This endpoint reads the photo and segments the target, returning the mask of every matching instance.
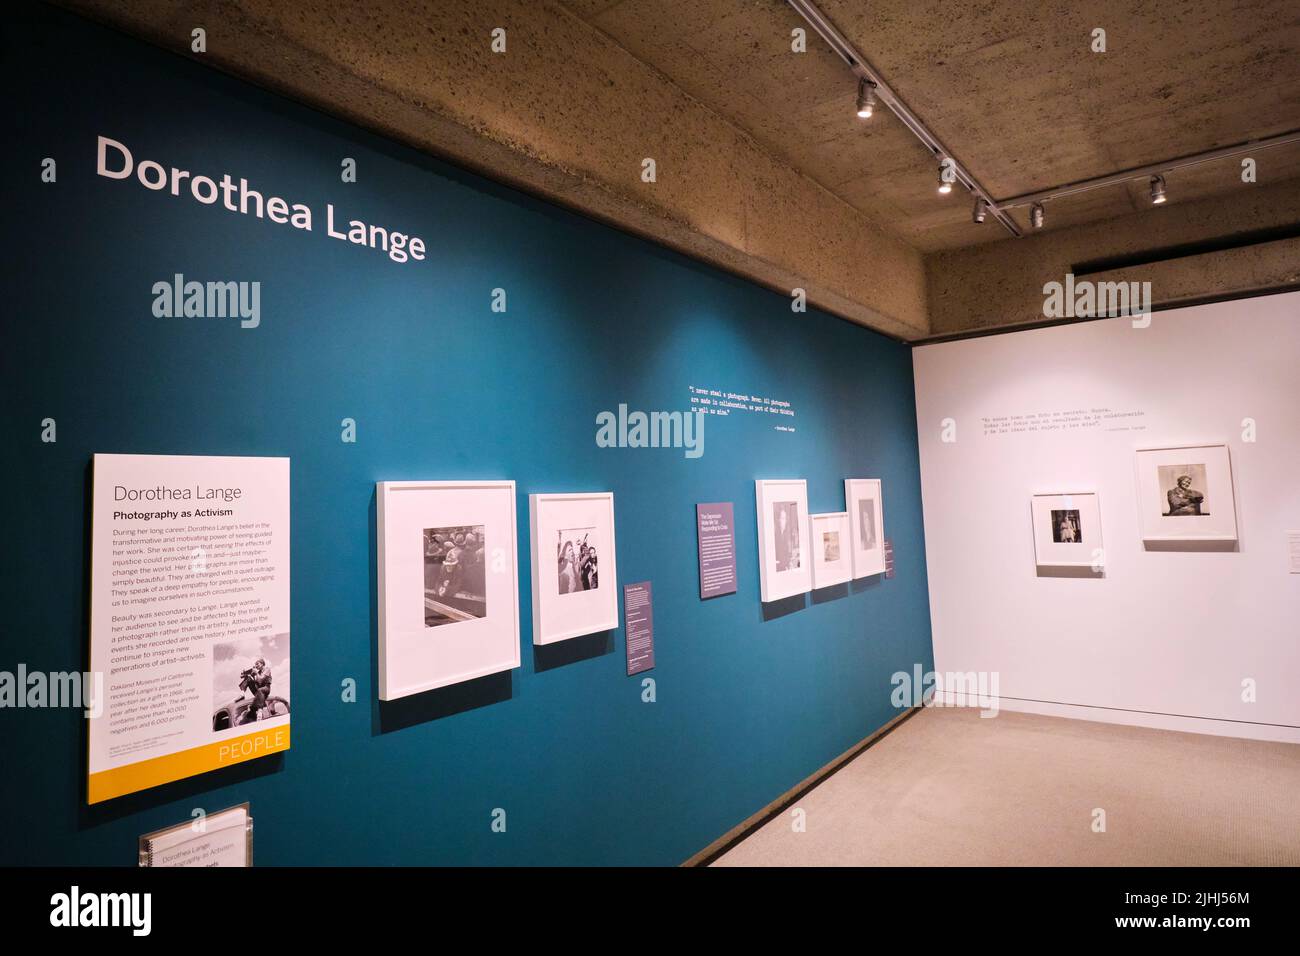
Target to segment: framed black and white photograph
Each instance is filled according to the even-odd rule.
[[[533,644],[548,644],[588,634],[615,629],[618,623],[617,573],[613,492],[591,492],[587,493],[535,494],[529,496],[532,566]]]
[[[520,666],[515,482],[503,481],[414,481],[380,482],[377,486],[379,699],[391,700]]]
[[[851,526],[851,553],[852,575],[855,579],[886,572],[884,538],[882,492],[880,479],[845,479],[845,500]]]
[[[1229,450],[1225,443],[1145,449],[1137,450],[1137,460],[1142,536],[1149,549],[1160,549],[1161,545],[1173,544],[1194,550],[1198,541],[1213,550],[1232,545],[1237,539],[1236,506]]]
[[[846,512],[836,512],[810,515],[812,569],[814,590],[852,580],[852,567],[850,514]]]
[[[1099,501],[1095,491],[1063,494],[1039,494],[1031,496],[1031,507],[1036,565],[1040,568],[1058,568],[1089,569],[1099,575],[1104,571],[1105,557],[1102,542]]]
[[[812,566],[808,520],[806,481],[802,479],[778,480],[760,480],[756,481],[756,501],[760,551],[760,575],[761,601],[768,602],[810,591],[812,587]]]

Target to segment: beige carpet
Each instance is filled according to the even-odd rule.
[[[714,866],[1005,865],[1300,865],[1300,745],[1251,741],[1006,712],[984,719],[974,709],[929,708],[911,718],[796,803],[806,814],[806,832],[795,832],[788,809],[720,858]],[[1105,833],[1093,832],[1094,807],[1105,810]]]

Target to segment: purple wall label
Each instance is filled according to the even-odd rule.
[[[628,676],[654,668],[654,648],[652,594],[652,585],[650,581],[646,581],[623,586],[627,664]]]
[[[892,539],[887,537],[884,541],[885,577],[892,579],[895,575],[894,549],[893,548]]]
[[[700,597],[704,599],[737,592],[736,559],[732,502],[697,504],[697,533],[698,541]]]

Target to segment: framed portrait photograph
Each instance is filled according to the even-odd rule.
[[[1031,507],[1036,565],[1041,568],[1088,568],[1100,573],[1104,566],[1104,558],[1098,497],[1093,491],[1064,494],[1039,494],[1031,496]]]
[[[520,649],[514,481],[385,481],[377,484],[377,522],[379,699],[391,700],[521,666]]]
[[[880,479],[845,479],[845,501],[851,527],[851,553],[852,575],[855,579],[886,572],[881,485]]]
[[[1176,543],[1191,544],[1200,543],[1230,545],[1237,541],[1236,507],[1229,450],[1225,443],[1141,449],[1136,452],[1142,535],[1146,544]]]
[[[813,588],[818,589],[847,582],[853,579],[850,516],[848,512],[814,514],[810,517]]]
[[[774,480],[756,480],[756,499],[760,554],[760,579],[761,601],[766,603],[810,591],[812,587],[806,484],[804,479]]]
[[[618,612],[614,506],[612,491],[587,493],[535,494],[529,496],[532,567],[533,644],[547,644],[618,627]]]

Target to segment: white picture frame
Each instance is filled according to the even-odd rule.
[[[1146,546],[1175,545],[1231,545],[1238,541],[1235,494],[1229,447],[1221,442],[1136,449],[1141,535]]]
[[[1099,574],[1104,568],[1105,561],[1101,524],[1099,498],[1095,491],[1067,493],[1044,493],[1031,495],[1031,515],[1036,566],[1040,568],[1088,568]]]
[[[853,580],[851,529],[849,512],[816,513],[810,516],[812,575],[813,589],[819,589]]]
[[[765,603],[808,592],[812,589],[811,564],[807,550],[809,535],[806,479],[786,479],[768,480],[760,479],[755,481],[760,567],[760,598]]]
[[[845,501],[851,527],[852,541],[851,556],[854,579],[886,573],[885,541],[883,514],[882,483],[880,479],[851,478],[845,480]]]
[[[388,701],[519,667],[521,662],[519,616],[515,482],[508,480],[488,481],[390,481],[377,483],[377,522],[379,699]]]
[[[618,628],[618,587],[615,532],[614,496],[612,492],[589,492],[585,493],[531,494],[529,498],[532,582],[533,645],[543,645]]]

